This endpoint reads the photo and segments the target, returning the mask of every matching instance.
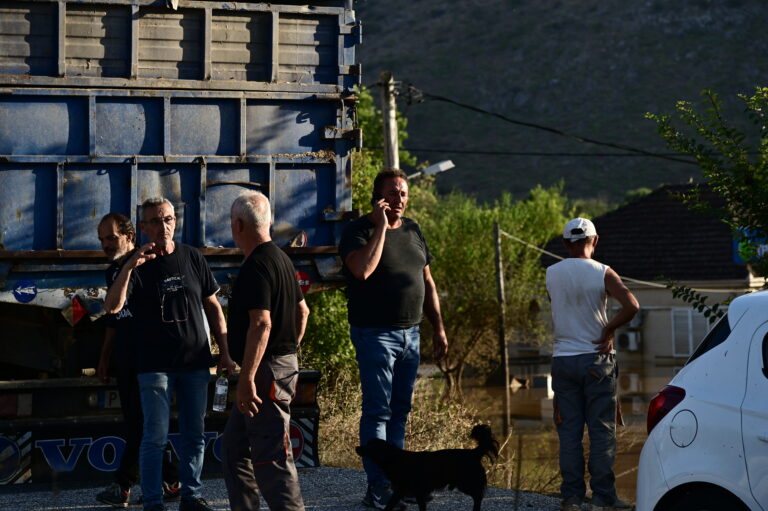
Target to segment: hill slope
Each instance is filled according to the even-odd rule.
[[[736,93],[751,93],[757,85],[768,85],[765,63],[768,44],[761,21],[768,16],[768,2],[757,0],[655,0],[641,1],[611,0],[473,0],[454,2],[430,0],[363,0],[354,4],[364,27],[364,40],[359,53],[366,86],[375,83],[381,70],[391,70],[397,80],[428,92],[526,121],[551,126],[578,135],[659,152],[669,152],[650,121],[643,119],[644,112],[671,113],[678,99],[698,100],[701,89],[712,88],[737,109]],[[662,183],[680,183],[699,176],[698,167],[647,157],[512,156],[452,153],[448,150],[571,153],[615,151],[515,125],[434,100],[402,107],[409,120],[409,147],[433,151],[412,151],[422,160],[452,159],[458,167],[442,175],[438,181],[442,191],[455,187],[483,198],[493,198],[506,189],[519,196],[538,183],[548,185],[564,178],[569,197],[602,197],[617,203],[627,190],[642,186],[655,187]]]

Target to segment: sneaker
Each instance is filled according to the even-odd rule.
[[[376,509],[383,510],[387,507],[387,504],[392,496],[392,492],[388,484],[374,485],[369,484],[365,495],[363,498],[362,503],[364,506]],[[393,511],[403,511],[407,508],[403,502],[399,502],[394,506]]]
[[[598,497],[592,497],[588,510],[593,511],[606,511],[629,510],[633,509],[633,506],[622,500],[617,498],[611,503],[606,502],[602,498]]]
[[[163,482],[162,484],[163,496],[163,501],[168,502],[178,501],[180,498],[180,483],[169,483]],[[134,504],[141,505],[143,502],[143,495],[140,495],[135,499]]]
[[[201,498],[192,498],[190,499],[182,499],[179,506],[179,511],[213,511],[213,509],[209,507],[207,502]]]
[[[96,495],[96,500],[102,503],[110,505],[116,508],[127,507],[129,502],[130,493],[130,489],[124,491],[118,483],[112,483],[105,489]]]
[[[562,500],[561,499],[560,508],[561,511],[581,511],[583,503],[583,498],[576,496],[572,496]]]

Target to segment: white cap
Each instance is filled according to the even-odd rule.
[[[594,224],[588,219],[578,217],[571,220],[564,226],[563,238],[570,241],[576,241],[591,236],[596,236],[597,234]]]

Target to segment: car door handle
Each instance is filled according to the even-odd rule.
[[[768,434],[759,434],[758,437],[758,439],[764,442],[767,442],[768,444]]]

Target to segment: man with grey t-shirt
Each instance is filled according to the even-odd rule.
[[[561,494],[561,511],[576,511],[581,509],[586,493],[582,439],[585,423],[589,431],[590,449],[588,464],[592,494],[590,510],[605,511],[632,507],[617,497],[613,470],[616,448],[617,381],[618,370],[615,359],[614,340],[615,330],[632,319],[639,309],[637,300],[611,268],[592,259],[599,238],[594,225],[589,219],[576,218],[569,221],[564,228],[563,241],[569,257],[549,267],[546,274],[547,290],[550,298],[554,330],[552,369],[552,387],[554,391],[554,418],[560,442],[559,462],[562,477]],[[607,298],[608,294],[620,303],[621,309],[610,321],[607,315]]]

